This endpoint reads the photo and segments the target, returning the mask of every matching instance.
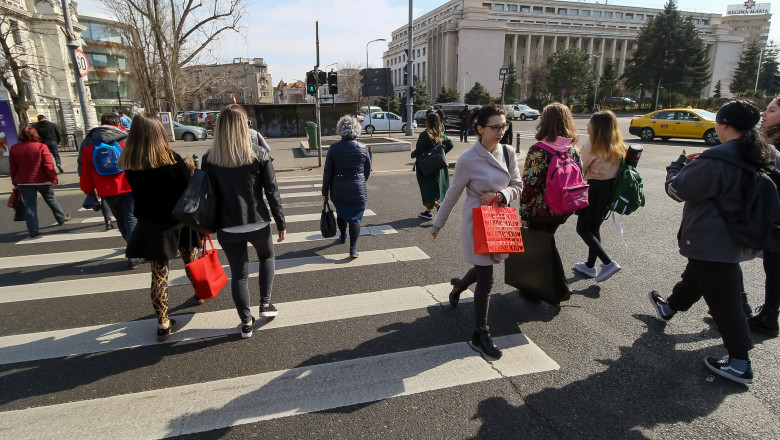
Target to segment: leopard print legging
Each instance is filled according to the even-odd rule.
[[[151,299],[159,324],[164,325],[168,323],[168,290],[169,260],[160,260],[158,261],[150,261],[152,275],[151,284]],[[198,252],[197,246],[190,249],[182,248],[178,249],[180,255],[185,264],[187,264],[195,260]]]

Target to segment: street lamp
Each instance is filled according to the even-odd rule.
[[[366,45],[366,78],[368,78],[369,60],[369,55],[368,48],[371,43],[381,41],[386,41],[386,39],[382,38],[378,39],[377,39],[369,41]],[[367,104],[369,120],[369,125],[372,125],[371,114],[371,105],[370,99],[367,99]],[[370,136],[373,137],[373,131]]]
[[[462,80],[463,86],[463,101],[465,104],[465,95],[466,93],[465,78],[467,74],[469,77],[469,84],[471,84],[471,74],[468,72],[463,72],[463,82]]]
[[[597,104],[598,89],[598,85],[600,80],[600,69],[597,62],[597,66],[596,68],[597,72],[597,76],[595,86],[594,101],[593,108],[595,108]],[[597,59],[600,58],[600,55],[592,55],[592,57]]]
[[[660,87],[661,79],[662,78],[659,78],[657,86],[656,96],[655,97],[655,101],[654,110],[657,110],[658,108],[658,102],[661,86]]]

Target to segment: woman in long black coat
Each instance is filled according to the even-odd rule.
[[[326,156],[322,187],[322,196],[323,200],[331,199],[335,205],[340,236],[335,242],[342,244],[346,242],[346,230],[349,225],[350,251],[350,258],[357,258],[359,254],[356,249],[356,245],[360,232],[360,226],[367,201],[367,194],[366,183],[371,171],[371,161],[366,146],[355,140],[362,130],[360,123],[353,116],[342,116],[337,124],[337,133],[342,136],[342,140],[331,145]]]
[[[431,212],[434,207],[438,209],[440,201],[443,200],[449,186],[449,170],[446,168],[427,176],[423,175],[419,168],[416,168],[416,176],[421,194],[422,200],[425,210],[419,214],[419,217],[426,220],[431,220],[432,216]],[[445,154],[453,149],[453,143],[446,135],[443,131],[440,119],[437,113],[433,112],[426,115],[426,130],[418,136],[415,149],[411,154],[411,158],[416,158],[426,152],[441,144],[444,148]]]

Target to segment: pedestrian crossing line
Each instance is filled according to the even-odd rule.
[[[155,439],[203,432],[217,429],[382,400],[493,380],[560,369],[559,365],[522,333],[494,338],[503,351],[502,359],[489,362],[480,357],[467,343],[463,342],[245,376],[115,396],[19,410],[0,412],[0,430],[6,438],[17,440],[56,438],[98,439],[106,437],[109,432],[112,439]]]
[[[99,261],[124,258],[125,247],[120,248],[98,249],[57,253],[26,255],[0,258],[0,270],[6,269],[50,265],[63,265],[94,261]],[[318,230],[309,232],[298,232],[288,233],[284,241],[280,243],[275,240],[272,242],[276,245],[327,240],[332,238],[324,238]],[[360,236],[373,236],[395,234],[399,232],[391,226],[387,225],[379,225],[375,226],[362,226]],[[221,249],[219,242],[214,242],[215,248]]]
[[[150,273],[135,273],[133,274],[86,278],[18,285],[0,286],[0,304],[5,303],[67,297],[141,289],[149,289]],[[364,266],[427,259],[431,258],[416,246],[411,247],[361,251],[359,259],[351,259],[348,253],[314,256],[276,260],[276,275]],[[172,286],[190,284],[184,270],[170,270],[168,285]],[[249,263],[249,278],[258,277],[259,262]],[[231,276],[229,266],[224,265],[227,277]]]
[[[291,183],[308,182],[322,182],[322,176],[302,176],[298,177],[294,176],[276,176],[277,184]]]
[[[319,221],[321,217],[321,211],[316,213],[307,214],[287,215],[285,217],[285,223],[291,223],[307,221]],[[104,223],[104,220],[102,216],[98,217],[91,217],[83,220],[79,223]],[[370,209],[365,209],[363,216],[374,216],[377,214]],[[274,221],[272,218],[272,224]]]
[[[97,239],[114,238],[118,237],[121,238],[121,235],[117,228],[109,231],[91,232],[68,232],[49,234],[43,234],[33,238],[27,237],[20,241],[15,243],[16,245],[37,244],[76,240]]]
[[[321,191],[315,191],[311,192],[307,192],[287,193],[282,193],[281,196],[282,200],[293,198],[311,197],[316,196],[320,196],[322,195]],[[284,207],[284,202],[283,205]]]
[[[340,296],[279,303],[274,303],[280,312],[279,317],[271,320],[260,318],[256,327],[262,331],[273,329],[406,311],[441,305],[450,305],[447,298],[451,287],[449,282],[421,287],[417,286]],[[103,325],[0,337],[0,365],[87,354],[144,346],[157,345],[156,335],[153,331],[157,324],[157,319],[142,320]],[[178,330],[164,343],[169,343],[235,334],[239,331],[238,317],[234,309],[172,316],[177,320]],[[473,301],[473,293],[468,290],[461,294],[461,303]],[[255,306],[250,308],[254,316],[259,316],[259,309]],[[229,295],[230,286],[226,286],[221,293]]]
[[[299,189],[320,188],[322,184],[299,184],[301,185],[280,186],[278,187],[279,191],[283,191],[297,189]]]

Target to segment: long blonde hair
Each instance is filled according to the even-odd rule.
[[[539,123],[537,125],[536,139],[539,141],[546,140],[552,142],[558,137],[562,137],[571,138],[574,145],[577,142],[578,136],[576,132],[576,128],[571,111],[565,104],[554,102],[544,107]]]
[[[168,165],[172,165],[176,162],[173,151],[169,148],[168,136],[162,123],[157,116],[151,113],[143,112],[134,117],[123,151],[118,162],[118,166],[126,170],[144,170],[157,168]]]
[[[590,138],[591,151],[594,156],[602,156],[607,162],[617,163],[626,155],[626,148],[620,131],[618,126],[618,122],[614,113],[608,110],[604,110],[593,114],[590,120],[592,136]]]
[[[433,112],[426,115],[426,131],[430,138],[431,138],[435,145],[437,145],[442,142],[443,138],[442,127],[442,123],[438,114]]]
[[[239,104],[232,104],[225,107],[220,113],[214,129],[214,145],[209,151],[208,162],[218,166],[228,168],[235,168],[253,163],[256,157],[251,144],[246,112]]]

